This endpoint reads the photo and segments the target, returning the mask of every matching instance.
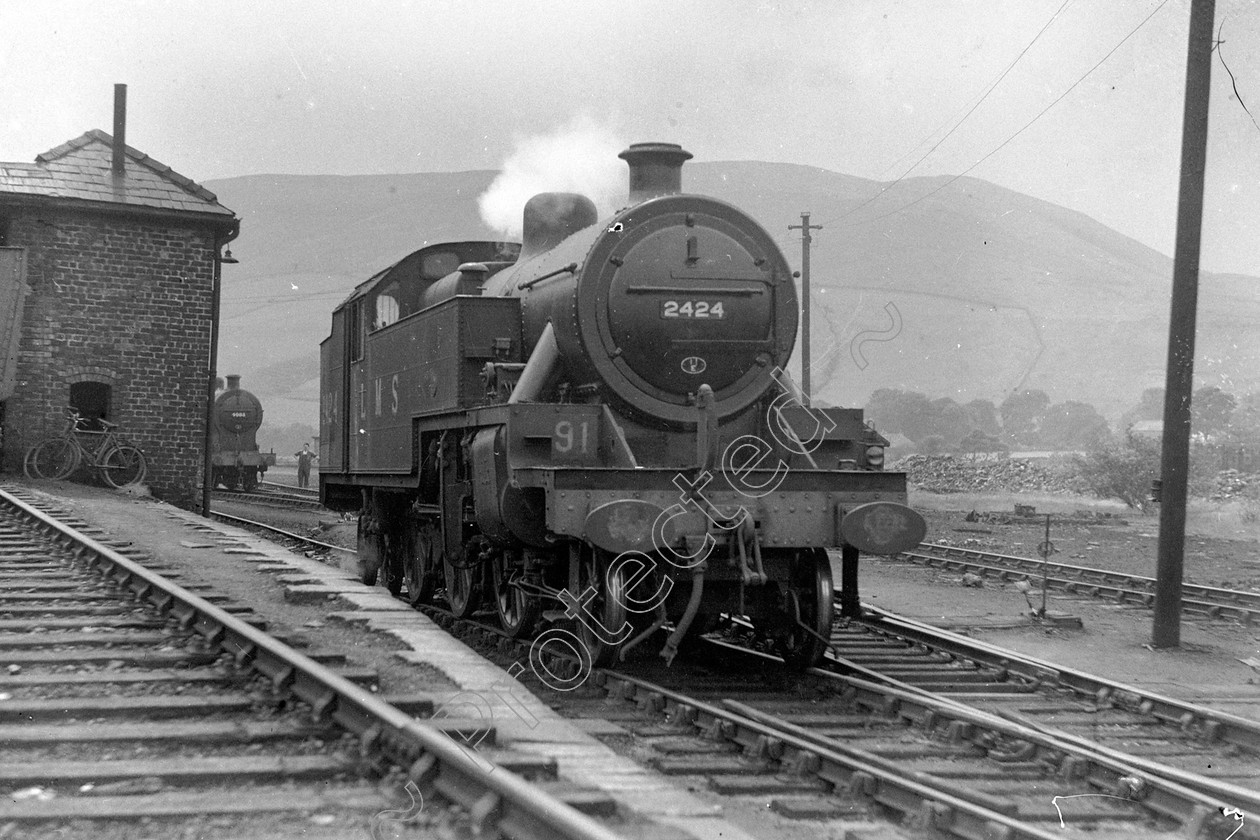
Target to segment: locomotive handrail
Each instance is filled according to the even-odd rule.
[[[773,284],[773,278],[762,271],[730,269],[715,270],[711,269],[684,269],[671,269],[670,274],[671,279],[688,280],[721,280],[739,282],[753,282],[765,285]]]
[[[522,290],[528,289],[547,279],[565,273],[577,273],[579,266],[577,262],[572,262],[567,265],[548,273],[528,281],[518,284],[517,289]]]

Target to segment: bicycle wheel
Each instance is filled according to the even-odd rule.
[[[31,478],[66,479],[78,468],[81,455],[77,446],[72,442],[63,438],[49,438],[31,448],[25,456],[24,473]]]
[[[102,476],[106,483],[116,488],[122,488],[142,481],[147,471],[147,464],[141,451],[134,446],[122,445],[113,448],[105,454],[98,466]]]

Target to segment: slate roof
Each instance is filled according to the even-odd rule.
[[[19,196],[101,202],[116,206],[142,208],[175,213],[189,212],[222,216],[225,224],[235,219],[233,212],[219,204],[216,195],[145,154],[127,145],[124,163],[125,177],[116,180],[112,173],[112,136],[102,131],[94,129],[79,137],[37,156],[34,164],[0,162],[0,199]]]

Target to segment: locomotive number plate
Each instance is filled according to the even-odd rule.
[[[552,436],[552,446],[553,456],[563,460],[584,459],[593,453],[594,443],[590,420],[582,419],[574,421],[566,419],[556,422]]]
[[[722,301],[664,300],[661,304],[661,318],[724,319],[724,307]]]

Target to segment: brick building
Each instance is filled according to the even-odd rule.
[[[212,336],[222,249],[238,232],[239,221],[212,193],[144,154],[95,129],[37,157],[34,164],[0,163],[0,349],[6,351],[0,389],[3,430],[3,470],[20,473],[26,447],[61,428],[66,405],[122,425],[121,433],[143,449],[150,463],[147,483],[155,495],[186,506],[197,499],[201,488]]]

